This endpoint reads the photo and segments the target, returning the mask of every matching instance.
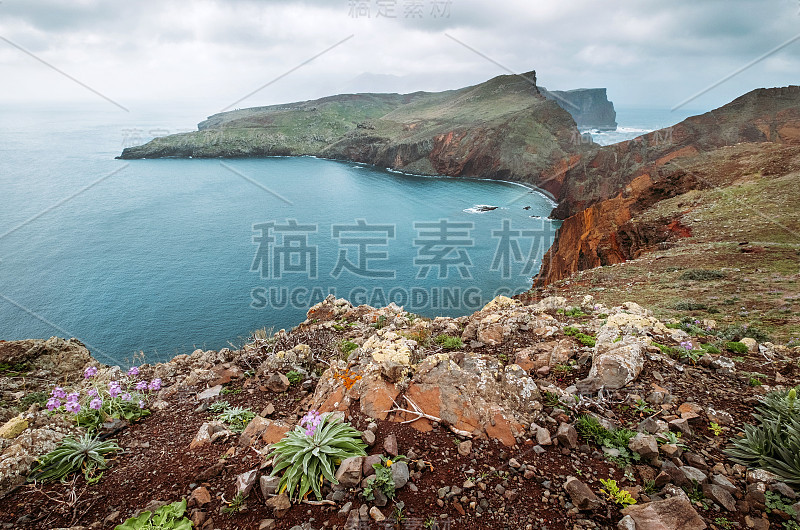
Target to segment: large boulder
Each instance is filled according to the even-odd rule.
[[[687,498],[676,496],[666,499],[643,504],[633,505],[622,510],[622,514],[631,517],[635,523],[635,529],[640,530],[703,530],[708,527]]]
[[[345,410],[357,401],[362,412],[375,419],[411,420],[418,416],[401,412],[390,417],[388,411],[393,408],[395,402],[403,408],[412,408],[405,397],[415,404],[426,415],[436,418],[455,431],[469,435],[485,434],[510,446],[516,444],[516,437],[523,434],[537,411],[541,410],[540,393],[532,378],[521,368],[515,364],[504,366],[494,357],[467,352],[441,353],[431,355],[415,366],[408,365],[407,378],[393,382],[387,380],[387,372],[382,369],[386,358],[375,359],[373,351],[365,350],[347,364],[343,362],[334,363],[322,376],[310,405],[320,411]],[[421,416],[410,424],[419,431],[430,431],[433,425],[430,419]]]

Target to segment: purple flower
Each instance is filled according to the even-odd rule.
[[[139,369],[137,366],[133,366],[128,370],[127,374],[133,376],[135,376],[139,374]]]
[[[79,399],[79,393],[75,392],[76,393],[71,393],[67,395],[67,403],[77,403]]]
[[[160,378],[154,378],[150,383],[148,387],[148,389],[152,391],[156,391],[160,390],[162,382]]]
[[[77,401],[73,402],[68,401],[65,405],[65,409],[69,412],[76,414],[80,411],[81,407],[79,403]]]
[[[85,379],[89,379],[93,377],[97,373],[98,369],[94,366],[90,366],[85,369],[84,373],[84,377]]]
[[[680,343],[680,346],[687,350],[691,350],[693,349],[693,345],[691,341],[685,341]]]
[[[317,411],[312,409],[300,420],[300,426],[305,428],[305,432],[306,436],[313,436],[317,428],[322,421],[322,417]]]
[[[98,398],[96,398],[91,401],[89,406],[91,409],[98,410],[102,407],[102,400]]]
[[[90,388],[87,392],[87,394],[91,397],[97,397],[98,395],[98,391],[94,388]]]
[[[55,397],[51,397],[47,402],[46,406],[49,411],[52,411],[56,409],[61,406],[61,403],[59,399]]]
[[[145,407],[145,402],[142,400],[140,400],[138,404],[138,405],[140,409],[144,409]]]
[[[52,392],[51,395],[56,398],[60,399],[64,399],[66,396],[66,392],[60,387],[55,387]]]
[[[110,396],[114,398],[118,397],[122,392],[121,387],[119,382],[115,381],[112,381],[108,383],[109,389],[108,391]]]
[[[130,393],[125,392],[125,393],[122,394],[121,399],[124,401],[131,401],[132,398]]]
[[[146,389],[148,385],[146,381],[140,381],[135,385],[135,389],[138,391],[142,391]]]

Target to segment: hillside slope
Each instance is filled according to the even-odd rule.
[[[542,286],[567,277],[574,272],[599,266],[620,263],[685,231],[681,226],[678,211],[644,225],[635,223],[637,216],[661,201],[700,189],[732,186],[730,178],[714,183],[701,175],[700,167],[713,172],[727,166],[730,151],[721,150],[741,143],[762,145],[757,149],[769,153],[774,146],[800,146],[800,87],[792,87],[755,90],[714,111],[690,118],[670,128],[653,132],[630,141],[601,148],[587,157],[576,157],[572,166],[556,179],[560,186],[551,183],[545,186],[562,200],[553,215],[564,220],[556,240],[544,260],[536,284]],[[776,166],[767,155],[761,163],[767,166]]]
[[[387,94],[354,94],[333,96],[311,101],[237,110],[214,115],[198,125],[199,131],[157,138],[144,145],[125,149],[119,158],[126,159],[176,157],[212,158],[217,157],[254,157],[284,155],[311,155],[334,159],[344,159],[416,173],[487,178],[517,181],[537,185],[550,179],[550,173],[562,160],[587,149],[576,141],[577,129],[573,118],[554,102],[546,100],[535,85],[535,71],[520,76],[504,75],[474,86],[439,93]]]

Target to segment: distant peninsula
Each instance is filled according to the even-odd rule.
[[[478,85],[442,92],[417,92],[409,94],[349,94],[332,96],[310,101],[234,110],[213,115],[198,125],[198,131],[156,138],[141,146],[126,148],[119,159],[163,158],[223,158],[308,155],[359,162],[419,174],[488,178],[520,182],[548,189],[548,183],[554,180],[554,172],[564,172],[563,161],[591,150],[580,138],[578,126],[615,127],[613,106],[606,98],[605,89],[585,89],[563,92],[549,92],[537,86],[535,70],[521,75],[501,75]]]

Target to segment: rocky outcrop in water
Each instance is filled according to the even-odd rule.
[[[586,88],[563,91],[549,91],[540,86],[540,91],[547,99],[551,99],[572,115],[578,127],[583,129],[616,130],[616,113],[613,103],[607,99],[606,88]]]

